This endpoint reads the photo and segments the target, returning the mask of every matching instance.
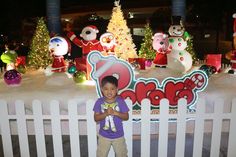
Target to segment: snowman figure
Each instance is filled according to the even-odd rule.
[[[66,72],[67,66],[65,62],[63,54],[64,55],[66,55],[68,52],[68,45],[67,41],[63,38],[58,36],[51,38],[49,42],[49,51],[50,53],[53,57],[53,61],[52,65],[47,67],[45,71],[46,76],[47,75],[51,75],[54,72]]]
[[[167,55],[167,67],[173,70],[178,72],[185,73],[189,70],[190,70],[192,66],[192,62],[193,62],[191,54],[186,51],[185,49],[187,46],[187,42],[181,37],[169,37],[169,42],[170,46],[172,49],[170,53],[168,54]]]
[[[183,36],[183,35],[185,31],[185,29],[181,20],[181,17],[179,16],[173,16],[172,19],[172,24],[169,28],[168,31],[170,36],[175,37],[179,37]]]
[[[189,53],[185,50],[187,46],[187,41],[184,40],[183,35],[185,31],[185,29],[183,26],[180,16],[173,16],[172,19],[172,25],[170,26],[168,31],[170,35],[169,40],[169,44],[171,51],[167,56],[167,63],[168,63],[167,67],[173,70],[178,72],[185,73],[189,70],[191,69],[193,60],[191,54]]]

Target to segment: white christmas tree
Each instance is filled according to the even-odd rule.
[[[128,58],[137,58],[137,55],[135,45],[133,42],[132,35],[131,37],[130,29],[128,28],[126,20],[124,18],[123,13],[120,7],[119,0],[114,2],[115,5],[112,11],[112,15],[108,25],[107,31],[112,33],[114,34],[116,38],[117,44],[114,50],[117,57],[126,60],[128,60]]]

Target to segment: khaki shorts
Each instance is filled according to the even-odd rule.
[[[116,138],[117,139],[112,139],[106,138],[100,135],[99,135],[98,139],[97,156],[98,157],[107,157],[110,149],[111,147],[112,146],[114,150],[116,157],[127,157],[127,153],[128,153],[126,144],[125,139],[124,137]]]

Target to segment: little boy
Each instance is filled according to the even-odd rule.
[[[114,152],[115,150],[116,157],[126,157],[127,155],[127,147],[125,142],[123,126],[122,121],[124,120],[128,120],[129,118],[128,112],[129,110],[126,103],[125,102],[121,97],[117,95],[118,91],[118,81],[115,77],[111,76],[107,76],[102,79],[101,84],[101,89],[103,96],[104,97],[99,98],[96,102],[93,109],[94,111],[94,119],[95,121],[100,123],[100,127],[98,140],[97,157],[107,157],[111,146],[113,146]]]

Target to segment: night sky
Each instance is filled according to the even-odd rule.
[[[2,33],[7,33],[20,29],[22,19],[30,17],[37,17],[46,16],[46,0],[2,0],[0,3],[0,20],[1,18],[0,31]],[[195,13],[205,17],[205,19],[210,18],[214,19],[220,16],[226,12],[230,15],[231,14],[236,11],[236,0],[186,0],[187,5],[192,5],[194,9]],[[113,5],[113,0],[96,0],[98,1],[92,0],[61,0],[61,7],[62,9],[66,8],[70,6],[81,5],[91,5],[91,8],[95,8],[97,4],[102,4],[104,3]],[[121,0],[121,4],[132,2],[138,3],[139,2],[144,2],[140,0]],[[154,2],[154,0],[145,0],[145,2],[151,1]],[[162,0],[155,0],[158,1],[164,1]]]
[[[45,16],[46,14],[46,9],[45,5],[46,5],[44,0],[43,1],[39,0],[38,1],[34,0],[3,0],[5,1],[1,1],[1,5],[0,14],[1,20],[0,31],[3,32],[7,32],[16,30],[20,28],[22,19],[30,17],[41,16]]]
[[[22,19],[32,17],[37,17],[46,16],[46,0],[1,0],[0,5],[0,17],[1,21],[0,28],[0,32],[6,32],[13,31],[20,28]],[[61,7],[62,9],[70,6],[77,5],[96,5],[95,0],[61,0]],[[109,3],[113,4],[113,0],[99,0],[99,3]]]

